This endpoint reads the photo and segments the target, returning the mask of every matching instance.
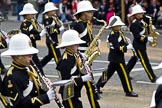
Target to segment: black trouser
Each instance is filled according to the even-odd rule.
[[[129,59],[129,60],[126,66],[128,71],[128,77],[131,71],[134,67],[136,64],[138,60],[138,57],[134,55]]]
[[[155,95],[155,99],[156,107],[154,108],[162,108],[162,84],[160,84],[157,88]]]
[[[88,99],[90,103],[91,108],[100,108],[100,106],[97,100],[100,98],[99,95],[95,90],[96,89],[94,84],[91,83],[93,82],[88,81],[83,83],[85,84],[84,85],[86,89],[86,94],[87,92]],[[78,50],[82,53],[83,53],[86,51],[84,50]],[[92,65],[92,64],[91,63],[91,65]]]
[[[69,98],[68,100],[63,101],[63,104],[65,108],[83,108],[82,103],[79,99],[78,97],[71,97],[73,98]]]
[[[93,86],[92,82],[88,81],[83,83],[85,84],[84,85],[86,89],[86,92],[88,97],[89,103],[90,101],[91,108],[100,108],[100,106],[97,100],[99,99],[98,95],[100,95],[96,93],[94,85]]]
[[[122,85],[125,93],[126,92],[127,93],[132,91],[133,89],[132,90],[132,85],[129,78],[127,73],[127,69],[125,63],[124,62],[122,63],[118,63],[110,62],[110,65],[109,63],[108,68],[106,72],[107,75],[105,76],[107,77],[105,82],[104,80],[103,82],[103,75],[100,77],[98,81],[96,86],[99,88],[100,87],[104,87],[104,86],[110,78],[111,78],[115,71],[117,71],[118,74],[122,83]]]
[[[41,61],[42,67],[44,67],[53,57],[57,65],[58,61],[58,60],[61,56],[60,50],[56,48],[57,44],[58,43],[54,43],[54,44],[47,42],[49,43],[46,42],[48,49],[48,53]]]
[[[161,99],[158,104],[157,104],[155,108],[162,108],[162,99]]]
[[[154,73],[150,63],[147,55],[146,50],[142,50],[136,49],[138,50],[135,49],[136,52],[138,57],[139,58],[141,63],[145,70],[145,71],[147,74],[150,80],[153,81],[156,79],[156,75]]]

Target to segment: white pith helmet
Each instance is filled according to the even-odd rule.
[[[30,39],[27,35],[20,33],[19,34],[13,35],[10,40],[9,42],[9,46],[8,50],[5,51],[0,55],[4,56],[13,55],[26,55],[38,53],[38,49],[37,49],[33,47],[32,46],[31,40]]]
[[[107,27],[106,26],[107,29],[115,26],[122,26],[126,25],[122,22],[120,17],[118,16],[112,16],[109,21],[109,23]]]
[[[88,1],[84,0],[86,1],[81,1],[79,2],[77,7],[77,11],[74,15],[74,16],[78,14],[79,13],[87,11],[96,11],[98,9],[93,8],[93,7],[90,1]]]
[[[48,2],[47,4],[46,2],[44,9],[43,14],[50,11],[54,10],[58,10],[58,9],[54,4],[53,2]]]
[[[139,13],[145,13],[147,11],[144,11],[142,7],[140,6],[142,5],[137,4],[136,5],[132,7],[132,13],[128,15],[131,16],[132,16]]]
[[[56,47],[57,48],[62,48],[68,46],[79,44],[86,43],[86,42],[80,39],[79,34],[77,31],[73,30],[69,30],[65,31],[62,35],[62,40],[61,44]]]
[[[23,8],[23,10],[18,14],[20,15],[33,14],[37,14],[38,13],[34,8],[34,6],[30,3],[26,3]]]

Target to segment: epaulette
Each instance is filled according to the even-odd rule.
[[[7,76],[12,75],[12,70],[13,72],[14,67],[10,67],[7,73]]]
[[[135,19],[131,22],[134,23],[136,22],[136,19]]]
[[[67,59],[67,52],[65,52],[63,56],[63,60],[66,59]]]

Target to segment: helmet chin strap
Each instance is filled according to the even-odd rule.
[[[30,61],[28,61],[25,57],[20,55],[21,56],[13,56],[13,59],[15,63],[21,66],[29,66],[30,65]]]

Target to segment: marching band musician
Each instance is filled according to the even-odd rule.
[[[73,29],[79,32],[80,36],[81,39],[87,42],[83,44],[80,44],[79,48],[77,49],[80,50],[82,52],[84,52],[88,47],[92,41],[93,40],[92,31],[92,27],[91,23],[92,25],[91,21],[93,16],[93,11],[95,11],[97,10],[93,8],[91,2],[89,1],[81,1],[78,3],[77,12],[73,15],[77,18],[76,19],[73,23],[72,21],[71,28],[72,29]]]
[[[49,2],[45,4],[45,9],[43,13],[44,15],[45,13],[45,18],[43,20],[44,26],[46,27],[48,34],[47,36],[46,34],[46,44],[48,48],[48,55],[45,56],[41,61],[42,67],[44,67],[53,57],[56,63],[57,64],[59,57],[60,59],[61,54],[59,49],[56,49],[56,47],[58,44],[58,36],[61,30],[62,31],[64,30],[64,26],[60,25],[61,23],[57,16],[56,15],[56,10],[58,10],[58,8],[54,6],[55,5],[51,2]]]
[[[118,74],[120,79],[126,96],[134,97],[138,97],[138,93],[137,95],[133,90],[132,85],[130,79],[127,74],[127,70],[124,57],[124,53],[128,51],[126,50],[130,50],[133,49],[132,44],[128,44],[126,40],[126,38],[121,30],[121,26],[125,25],[121,20],[119,16],[112,16],[110,19],[109,24],[107,28],[111,28],[111,31],[107,39],[107,42],[108,40],[110,46],[110,50],[109,54],[108,59],[110,62],[108,66],[108,68],[106,72],[106,76],[107,76],[106,80],[103,81],[103,76],[100,77],[96,85],[99,91],[101,87],[105,87],[104,86],[109,79],[111,78],[115,71],[117,71]]]
[[[47,92],[42,89],[40,85],[41,85],[39,77],[36,71],[33,66],[30,65],[30,61],[32,60],[32,55],[38,53],[38,51],[36,48],[32,47],[32,44],[30,39],[27,35],[20,33],[21,34],[17,34],[11,37],[8,50],[3,52],[2,55],[3,56],[8,56],[10,55],[12,57],[13,61],[11,65],[8,70],[3,82],[3,95],[8,97],[9,101],[10,99],[10,104],[11,108],[40,108],[40,106],[41,106],[48,103],[55,98],[54,90],[50,89]]]
[[[82,58],[83,58],[82,54],[78,51],[79,44],[82,44],[86,42],[84,41],[79,38],[79,34],[77,31],[73,30],[68,30],[64,32],[62,36],[62,40],[61,44],[56,47],[57,48],[64,48],[65,50],[62,56],[59,61],[57,66],[56,69],[60,71],[61,75],[63,81],[64,80],[70,79],[74,81],[74,97],[68,99],[63,101],[63,106],[64,104],[65,108],[83,108],[82,103],[79,99],[80,96],[81,98],[81,92],[82,86],[83,86],[85,82],[90,81],[92,80],[92,76],[89,74],[83,75],[81,72],[81,67],[83,66],[83,62]],[[92,103],[92,104],[91,108],[100,108],[99,104],[97,103]],[[63,87],[61,87],[60,90],[61,95],[63,96]],[[94,94],[90,93],[91,97],[94,98]]]
[[[40,40],[42,36],[43,36],[47,33],[45,29],[43,29],[40,33],[38,24],[34,18],[35,14],[39,13],[36,11],[31,3],[26,3],[23,8],[23,10],[18,14],[21,15],[24,17],[24,20],[20,26],[20,28],[21,32],[27,35],[28,35],[31,40],[32,44],[33,47],[37,48],[36,41]],[[34,54],[32,60],[33,58],[33,60],[36,64],[39,69],[43,75],[44,75],[44,74],[41,64],[37,55],[38,54]]]
[[[77,11],[74,15],[76,19],[71,25],[71,29],[72,29],[76,30],[79,34],[80,38],[86,42],[87,43],[80,44],[78,48],[78,50],[82,53],[84,53],[90,44],[93,40],[92,31],[92,25],[91,21],[93,17],[93,12],[96,11],[95,7],[94,9],[90,1],[86,0],[85,1],[81,1],[79,2],[77,7]],[[86,88],[87,92],[87,94],[90,104],[92,108],[99,108],[99,105],[97,100],[99,99],[98,93],[94,93],[94,91],[92,88],[94,88],[94,86],[91,82],[87,81],[89,82],[85,82],[84,84]],[[94,98],[93,96],[92,98],[91,94],[95,94]],[[92,104],[95,103],[95,105]],[[93,91],[91,91],[92,89]]]
[[[145,72],[146,72],[148,76],[151,81],[152,82],[154,83],[155,82],[157,78],[153,71],[153,70],[149,61],[149,60],[146,50],[147,50],[146,48],[147,42],[153,42],[153,37],[149,36],[146,36],[147,26],[146,22],[143,19],[143,17],[145,12],[139,4],[136,4],[136,5],[132,7],[132,12],[131,16],[135,17],[134,18],[130,27],[130,31],[132,32],[134,38],[133,42],[133,46],[139,59],[140,59],[140,61],[145,70]]]
[[[7,41],[6,37],[7,33],[6,33],[0,29],[0,34],[1,32],[0,37],[0,49],[4,49],[7,48]],[[3,91],[3,87],[2,89],[3,85],[3,82],[1,76],[0,77],[0,100],[6,108],[7,106],[8,108],[8,105],[3,96],[1,95]],[[7,70],[2,62],[1,57],[0,58],[0,74],[3,75],[7,73]]]

